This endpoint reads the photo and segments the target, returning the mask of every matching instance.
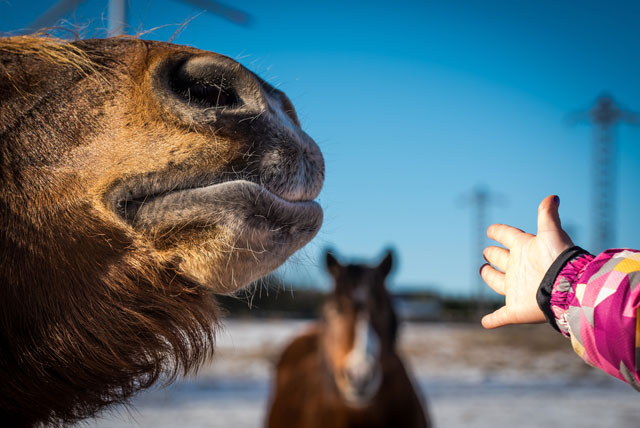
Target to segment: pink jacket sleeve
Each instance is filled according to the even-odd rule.
[[[569,337],[576,353],[588,363],[628,383],[640,392],[640,251],[625,249],[610,249],[595,257],[589,254],[582,255],[573,259],[564,266],[556,278],[552,288],[550,305],[558,327],[565,336]]]

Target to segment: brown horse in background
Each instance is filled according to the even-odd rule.
[[[341,265],[331,253],[326,254],[327,268],[334,281],[334,288],[325,305],[322,320],[305,333],[295,338],[284,351],[279,361],[267,424],[269,428],[292,427],[303,428],[326,427],[430,427],[429,420],[402,362],[395,350],[398,323],[389,294],[385,287],[385,280],[392,268],[392,254],[390,251],[376,268],[358,264]]]

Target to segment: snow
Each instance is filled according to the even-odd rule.
[[[489,331],[473,325],[449,324],[404,324],[401,333],[400,350],[421,391],[427,398],[429,411],[436,427],[472,427],[476,428],[561,426],[630,428],[640,426],[640,395],[627,385],[585,364],[574,354],[568,341],[545,325],[512,327]],[[225,329],[219,333],[214,361],[196,376],[163,389],[155,388],[140,394],[130,406],[113,409],[87,422],[83,426],[106,428],[141,427],[228,428],[262,427],[267,408],[272,370],[279,353],[292,337],[310,324],[306,321],[227,320]]]

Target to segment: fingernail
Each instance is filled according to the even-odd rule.
[[[478,272],[479,272],[480,276],[481,274],[481,273],[484,267],[488,266],[488,263],[484,263],[486,264],[481,265]]]
[[[560,204],[560,200],[559,196],[555,195],[554,197],[554,201],[557,206],[561,205]]]

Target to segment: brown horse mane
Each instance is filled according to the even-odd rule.
[[[144,259],[126,254],[133,243],[116,232],[102,229],[103,225],[94,224],[80,234],[85,242],[82,249],[70,242],[58,242],[65,253],[88,251],[79,260],[63,262],[78,265],[70,272],[41,272],[40,265],[51,261],[35,256],[24,256],[24,249],[13,249],[14,253],[0,270],[0,277],[20,276],[6,273],[13,270],[23,270],[25,290],[17,290],[18,284],[2,284],[10,289],[3,310],[1,323],[7,327],[13,320],[26,317],[20,312],[29,311],[48,314],[46,318],[30,317],[32,324],[5,328],[0,333],[0,347],[15,351],[0,361],[0,378],[3,382],[0,403],[4,409],[12,408],[47,424],[62,425],[90,416],[106,406],[126,402],[133,394],[158,382],[169,384],[179,376],[191,374],[212,357],[219,311],[214,298],[202,287],[177,275],[170,263],[154,266]],[[36,399],[23,396],[22,391],[36,391],[37,385],[47,385]],[[97,236],[104,238],[88,248],[86,241]],[[111,249],[120,250],[120,260],[112,260]],[[47,414],[38,413],[48,408],[53,410]]]

